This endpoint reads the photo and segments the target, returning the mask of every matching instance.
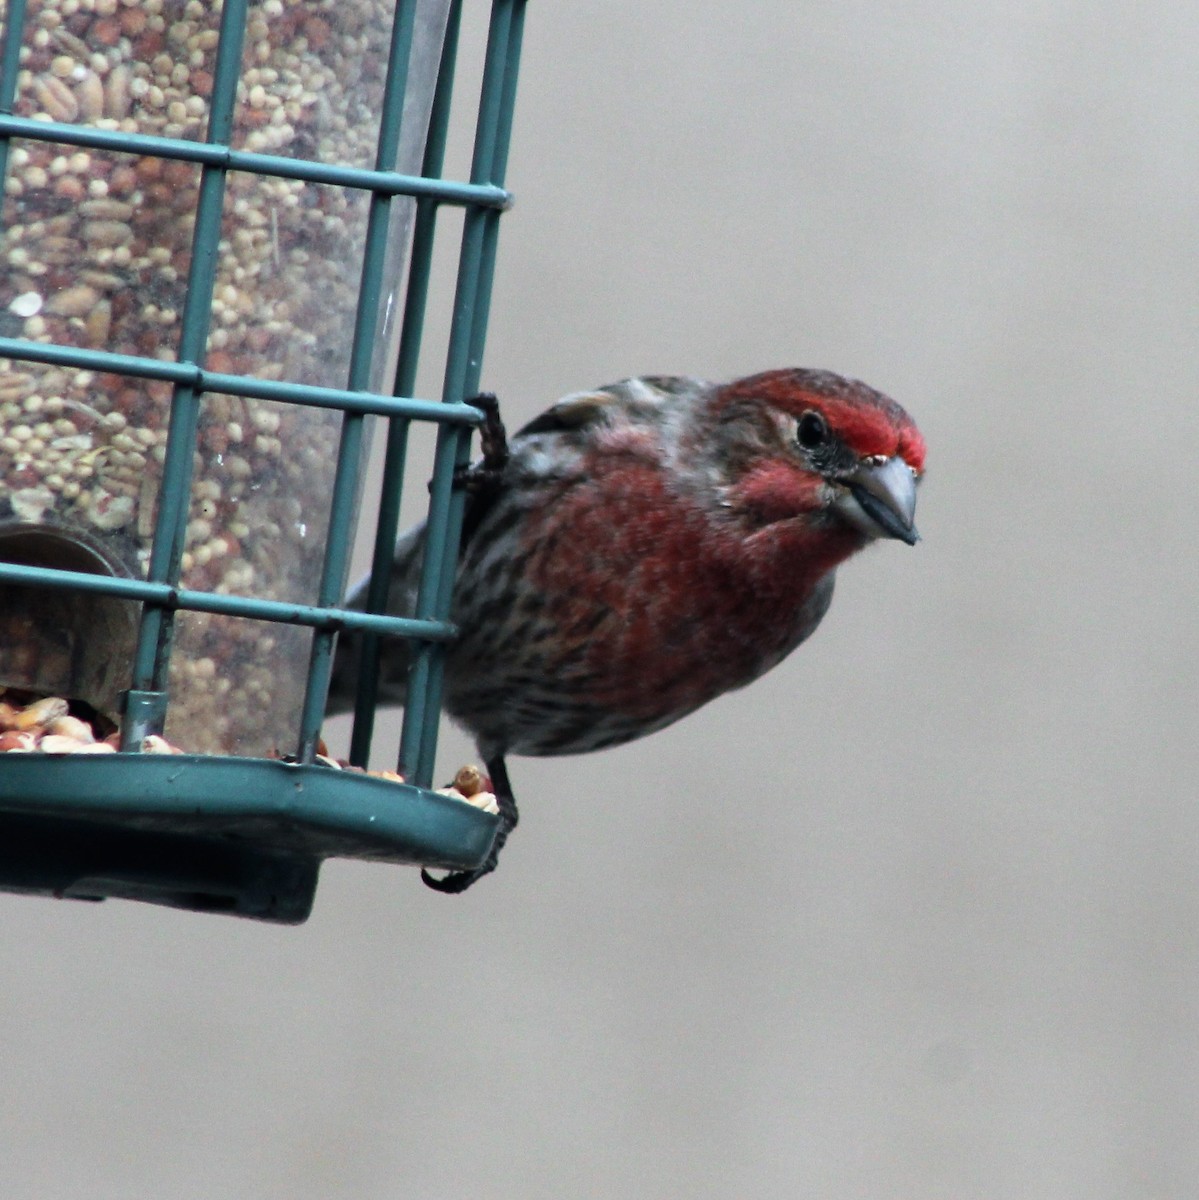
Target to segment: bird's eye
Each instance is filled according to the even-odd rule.
[[[815,449],[825,444],[829,439],[829,431],[825,418],[815,411],[808,411],[801,416],[798,422],[796,437],[800,446],[808,450]]]

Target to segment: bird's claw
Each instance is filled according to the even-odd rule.
[[[480,436],[484,466],[498,472],[503,470],[509,459],[509,451],[506,430],[500,415],[498,398],[492,393],[480,393],[465,402],[483,411],[484,419],[480,428]]]
[[[454,486],[471,494],[479,494],[498,487],[510,457],[506,431],[499,412],[499,401],[493,393],[481,393],[465,402],[483,412],[485,418],[480,426],[481,460],[476,463],[462,464],[455,468],[453,479]]]
[[[494,869],[494,865],[471,871],[465,871],[453,872],[443,877],[433,876],[426,867],[421,869],[421,879],[427,887],[444,894],[459,894],[464,891],[485,874]]]

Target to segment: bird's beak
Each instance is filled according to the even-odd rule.
[[[846,515],[865,532],[878,536],[893,537],[913,546],[920,538],[913,521],[916,502],[916,482],[914,472],[898,454],[881,462],[862,463],[849,475],[840,480],[848,489],[846,500],[858,512],[846,511]],[[866,525],[856,518],[860,515],[866,517]]]

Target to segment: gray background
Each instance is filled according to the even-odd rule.
[[[430,894],[409,870],[330,863],[309,924],[288,930],[114,902],[98,907],[0,897],[0,1188],[7,1197],[573,1197],[1168,1198],[1193,1196],[1199,1168],[1195,659],[1196,223],[1199,194],[1199,27],[1188,5],[1155,3],[973,5],[631,3],[531,5],[510,178],[520,204],[505,221],[485,379],[520,421],[563,392],[647,370],[729,377],[776,365],[826,366],[870,380],[916,413],[931,446],[916,550],[887,543],[845,567],[832,613],[812,643],[768,678],[644,743],[585,759],[513,762],[525,819],[496,876],[460,900]],[[471,755],[465,739],[447,732],[441,758],[447,773]]]

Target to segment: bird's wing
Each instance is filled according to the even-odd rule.
[[[612,408],[620,402],[618,396],[608,389],[599,389],[591,391],[573,393],[563,397],[520,429],[514,438],[518,439],[539,434],[563,433],[581,429],[605,417]]]
[[[618,402],[618,398],[607,390],[574,393],[564,397],[520,429],[511,439],[508,460],[499,474],[488,475],[485,458],[471,466],[476,478],[467,487],[459,550],[465,551],[479,528],[502,502],[506,490],[514,485],[516,480],[545,480],[561,474],[578,461],[578,449],[586,442],[588,428],[597,425]]]
[[[670,413],[689,401],[707,386],[702,381],[684,376],[646,376],[627,379],[595,389],[565,395],[515,434],[514,442],[531,435],[587,431],[616,419],[622,419],[634,423],[658,424]]]

